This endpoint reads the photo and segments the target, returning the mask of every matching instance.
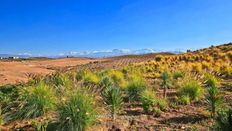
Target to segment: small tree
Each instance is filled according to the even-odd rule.
[[[209,106],[209,110],[211,111],[211,117],[215,118],[215,114],[218,109],[222,103],[223,99],[222,96],[221,96],[219,91],[217,87],[213,86],[208,88],[208,93],[206,97],[207,98],[207,102]]]
[[[168,86],[169,88],[170,80],[170,76],[168,72],[166,71],[165,70],[161,76],[162,80],[163,94],[163,96],[166,100],[166,94]]]

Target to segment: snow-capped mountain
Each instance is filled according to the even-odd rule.
[[[60,54],[60,57],[65,56],[83,57],[90,57],[94,58],[105,57],[120,56],[125,55],[137,55],[142,54],[155,53],[156,51],[152,49],[145,49],[137,50],[121,49],[112,49],[114,50],[110,50],[94,51],[87,51],[77,52],[73,52],[73,51],[68,53]]]

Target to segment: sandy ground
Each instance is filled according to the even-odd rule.
[[[51,73],[55,71],[55,69],[58,69],[73,66],[84,64],[86,64],[90,62],[95,61],[95,59],[81,58],[64,58],[60,59],[54,59],[36,60],[16,61],[0,61],[0,85],[11,84],[15,83],[19,81],[24,81],[24,82],[28,80],[27,74],[41,74],[43,75]]]

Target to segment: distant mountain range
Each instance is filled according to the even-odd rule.
[[[51,56],[42,56],[42,57],[60,58],[61,57],[83,57],[96,58],[111,57],[115,56],[130,55],[138,55],[143,54],[154,53],[163,52],[163,51],[159,51],[151,49],[132,50],[126,49],[112,49],[114,50],[110,50],[94,51],[84,51],[76,52],[74,51]],[[33,55],[32,55],[28,53],[22,53],[20,54],[15,55],[13,54],[0,54],[0,57],[6,57],[4,58],[13,57],[25,58],[36,57],[41,57],[41,56]],[[167,52],[178,54],[183,52],[177,51],[164,51],[166,52]]]

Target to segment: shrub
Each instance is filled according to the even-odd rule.
[[[180,104],[189,105],[190,103],[190,98],[187,94],[186,96],[184,95],[182,96],[178,99],[178,101]]]
[[[144,82],[143,81],[134,79],[135,80],[130,81],[129,86],[128,84],[127,90],[128,96],[130,101],[136,101],[140,100],[141,93],[145,90],[146,86]]]
[[[221,95],[217,87],[213,86],[212,86],[208,88],[208,93],[206,97],[206,100],[208,104],[209,108],[209,110],[211,111],[211,115],[214,119],[215,115],[215,114],[218,109],[222,103],[222,99],[223,100]]]
[[[99,84],[100,80],[100,79],[97,75],[93,73],[87,72],[84,77],[84,85],[92,84],[95,85]]]
[[[54,109],[55,100],[55,96],[54,91],[50,87],[43,83],[40,83],[34,87],[30,87],[22,89],[20,93],[20,95],[17,101],[16,102],[12,102],[11,104],[7,106],[5,110],[8,112],[6,114],[7,120],[22,119],[35,118],[41,116],[50,111],[53,109]],[[15,106],[15,104],[17,104],[16,108],[11,108]]]
[[[157,101],[157,105],[161,111],[163,111],[167,110],[168,106],[168,103],[166,99],[160,99]]]
[[[141,98],[141,100],[144,111],[148,113],[153,111],[154,109],[154,107],[156,103],[155,93],[151,91],[146,90],[142,93]]]
[[[89,95],[85,92],[81,91],[79,92],[75,92],[71,94],[70,95],[66,101],[57,107],[58,114],[59,128],[60,130],[79,131],[85,130],[90,126],[96,122],[97,109],[96,108],[95,102],[92,96]]]
[[[72,82],[69,78],[68,75],[69,74],[61,73],[57,73],[53,76],[52,77],[52,83],[56,86],[61,86],[70,87]]]
[[[232,127],[232,109],[225,109],[227,110],[222,110],[218,111],[216,121],[216,130],[223,131],[231,131]]]
[[[184,72],[180,71],[175,71],[173,74],[173,78],[177,80],[177,79],[182,78],[185,76]]]
[[[114,85],[123,89],[127,86],[127,83],[124,77],[124,74],[120,71],[112,71],[110,75],[112,80],[113,80]]]
[[[106,104],[109,106],[112,116],[113,120],[117,119],[116,118],[116,115],[121,111],[123,104],[122,94],[120,90],[120,88],[114,87],[110,87],[106,88],[102,93],[102,96],[105,103]]]
[[[178,90],[179,95],[182,96],[189,96],[191,100],[197,100],[202,97],[204,93],[204,89],[202,87],[199,83],[199,82],[195,80],[191,80],[189,81],[185,81],[187,82],[183,83],[182,87]]]
[[[161,110],[158,108],[154,108],[154,115],[158,117],[161,115]]]

